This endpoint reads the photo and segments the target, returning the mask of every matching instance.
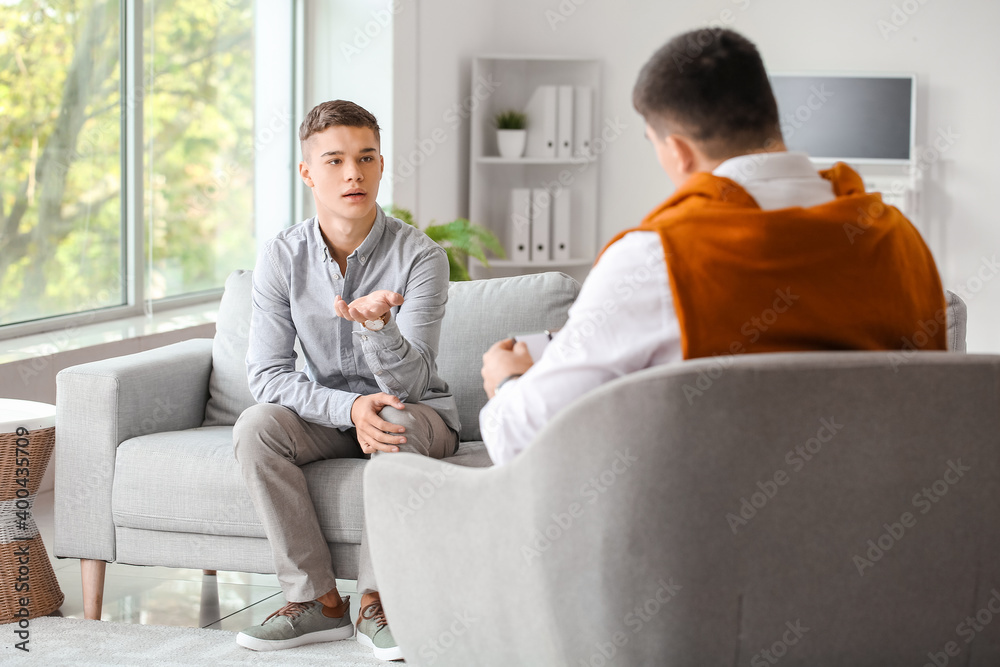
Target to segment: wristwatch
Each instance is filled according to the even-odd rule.
[[[363,324],[364,327],[370,331],[375,332],[382,330],[386,323],[389,316],[388,312],[379,318],[374,320],[366,320]]]

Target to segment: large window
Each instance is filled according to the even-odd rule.
[[[0,326],[105,309],[138,313],[153,300],[217,291],[233,269],[254,266],[254,166],[260,143],[255,124],[255,2],[249,0],[0,0]],[[269,96],[291,100],[291,71],[284,76],[285,90],[268,90]]]
[[[149,296],[159,298],[218,288],[233,269],[252,267],[255,259],[253,209],[254,105],[252,0],[147,0],[144,40],[147,80],[152,84],[145,100],[146,210]]]
[[[78,2],[0,1],[0,217],[0,325],[123,304],[123,235],[121,209],[121,23],[118,3],[104,0],[82,0]]]

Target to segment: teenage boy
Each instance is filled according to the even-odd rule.
[[[734,31],[702,29],[677,36],[656,52],[643,68],[633,90],[633,104],[646,122],[645,132],[664,171],[678,189],[635,229],[621,233],[608,245],[587,278],[564,326],[538,360],[533,361],[524,344],[501,340],[484,355],[482,374],[489,401],[479,416],[486,446],[496,465],[510,461],[558,411],[588,391],[615,378],[656,365],[715,355],[804,350],[899,350],[929,323],[944,322],[945,299],[934,261],[917,231],[897,209],[883,205],[879,194],[865,194],[862,179],[844,163],[817,174],[805,153],[788,153],[782,139],[777,107],[760,55],[752,43]],[[945,326],[939,326],[924,349],[946,349]]]
[[[271,546],[276,570],[287,604],[259,624],[237,634],[237,644],[256,650],[276,650],[308,643],[351,638],[356,633],[349,614],[349,598],[340,597],[330,554],[300,466],[322,459],[355,458],[405,450],[441,459],[457,449],[459,424],[456,402],[436,370],[436,355],[448,291],[449,267],[444,250],[417,229],[385,215],[375,202],[384,165],[380,150],[379,126],[374,116],[354,103],[338,100],[317,105],[306,117],[298,130],[302,153],[298,173],[313,193],[317,216],[281,232],[263,248],[253,275],[253,309],[247,365],[251,393],[258,402],[243,413],[234,427],[234,450],[248,490]],[[365,534],[362,530],[357,587],[362,597],[356,638],[383,661],[403,658],[385,618],[376,588]],[[297,337],[305,358],[305,371],[296,371],[293,346]]]

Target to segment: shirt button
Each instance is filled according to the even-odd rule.
[[[360,256],[360,260],[363,264],[366,260],[366,256],[362,255]]]

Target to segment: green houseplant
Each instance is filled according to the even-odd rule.
[[[520,158],[524,152],[527,134],[526,130],[527,122],[527,117],[525,113],[515,110],[506,110],[497,114],[494,118],[494,122],[497,128],[497,143],[500,156],[506,158]]]
[[[442,224],[432,224],[421,230],[445,249],[449,261],[451,281],[465,281],[471,279],[467,266],[468,257],[474,257],[485,267],[489,266],[486,251],[490,251],[500,258],[506,258],[506,254],[499,240],[491,230],[463,218],[459,218],[450,222]],[[388,214],[418,228],[411,211],[394,205],[389,207]]]
[[[514,110],[506,110],[497,114],[494,119],[497,129],[508,130],[526,129],[527,117],[525,113]]]

